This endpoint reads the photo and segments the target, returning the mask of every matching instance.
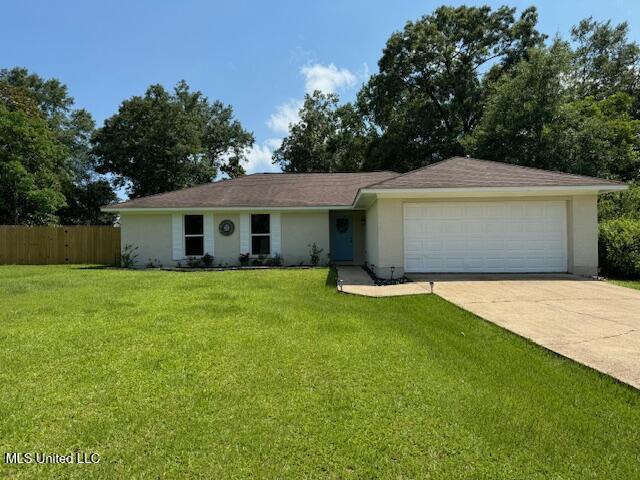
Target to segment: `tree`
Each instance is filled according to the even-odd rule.
[[[601,99],[618,92],[626,93],[632,96],[637,96],[640,89],[640,48],[637,43],[628,41],[628,25],[626,21],[613,27],[610,21],[598,22],[589,17],[583,20],[571,29],[571,37],[576,45],[573,58],[573,78],[578,99],[589,96]]]
[[[65,199],[61,191],[61,178],[64,178],[64,163],[67,153],[65,146],[60,143],[44,118],[38,115],[29,115],[36,109],[35,104],[27,106],[29,95],[23,91],[14,96],[3,95],[3,99],[0,103],[0,224],[27,224],[36,225],[53,223],[57,220],[56,212],[65,205]],[[5,94],[10,90],[5,86],[2,90]],[[24,101],[23,109],[19,108]]]
[[[72,184],[73,191],[66,194],[67,206],[61,209],[58,213],[60,223],[67,225],[113,225],[116,219],[114,214],[105,213],[100,211],[101,207],[117,200],[117,196],[108,181],[103,179],[99,179],[80,183]]]
[[[290,132],[273,155],[273,164],[278,163],[285,172],[332,172],[359,171],[363,163],[369,139],[366,134],[363,120],[352,104],[338,105],[339,97],[335,94],[325,94],[316,90],[312,95],[307,94],[299,113],[300,120],[290,128]]]
[[[56,79],[45,79],[23,68],[16,68],[0,70],[0,96],[4,88],[6,98],[11,97],[26,115],[35,116],[38,111],[40,117],[45,119],[56,138],[65,147],[66,155],[63,169],[65,174],[60,176],[58,184],[67,204],[74,205],[72,217],[69,210],[57,212],[61,222],[70,224],[87,223],[87,218],[102,222],[111,222],[112,216],[101,215],[99,208],[117,198],[107,181],[99,177],[94,170],[90,140],[96,126],[88,110],[74,108],[74,99],[69,95],[67,86]],[[87,202],[85,196],[88,191],[101,195],[91,202]],[[91,210],[82,211],[83,206]]]
[[[488,101],[483,117],[473,133],[463,141],[469,152],[479,157],[558,171],[628,180],[638,177],[640,165],[638,152],[640,133],[640,123],[631,117],[632,98],[622,92],[599,100],[592,97],[572,101],[566,80],[571,70],[571,52],[565,43],[557,42],[548,50],[531,51],[530,59],[517,65],[512,75],[503,77],[496,86],[494,93]]]
[[[414,22],[408,22],[402,32],[394,33],[388,41],[379,62],[379,73],[372,76],[358,96],[358,105],[377,135],[367,156],[366,169],[386,168],[406,171],[464,151],[459,139],[472,131],[480,117],[487,88],[483,81],[483,72],[491,67],[491,83],[525,56],[529,49],[542,44],[545,37],[536,30],[537,14],[533,7],[524,10],[517,21],[514,17],[515,9],[501,7],[493,11],[488,7],[452,7],[444,6]]]
[[[567,44],[557,40],[549,50],[541,49],[531,50],[529,60],[524,60],[515,66],[511,75],[502,77],[495,86],[492,94],[487,100],[482,119],[472,133],[468,134],[462,142],[468,152],[477,157],[546,169],[552,168],[553,156],[552,146],[547,143],[547,129],[557,116],[560,108],[569,99],[562,82],[570,72],[571,53]]]
[[[220,171],[232,177],[245,173],[241,164],[245,159],[245,150],[253,144],[253,135],[242,128],[240,122],[234,119],[232,108],[217,101],[211,103],[200,91],[191,92],[186,82],[180,81],[171,94],[160,85],[151,85],[143,96],[135,96],[122,103],[117,114],[107,119],[103,127],[97,131],[93,138],[93,152],[97,158],[97,172],[112,174],[117,186],[126,186],[130,197],[135,197],[169,191],[212,181]]]

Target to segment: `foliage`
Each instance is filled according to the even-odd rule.
[[[264,255],[260,255],[257,257],[252,259],[251,261],[251,265],[256,266],[260,266],[264,265],[265,261],[265,257]]]
[[[100,207],[117,201],[117,196],[107,180],[95,180],[95,181],[75,183],[70,186],[71,190],[66,192],[67,202],[67,206],[62,208],[58,213],[60,223],[67,225],[113,225],[116,219],[116,214],[101,212]]]
[[[201,258],[196,256],[187,256],[186,261],[187,267],[192,268],[201,268],[203,263]]]
[[[527,57],[528,49],[542,44],[544,37],[535,29],[537,14],[535,7],[528,8],[515,20],[515,9],[502,6],[494,11],[489,7],[456,7],[442,6],[434,12],[406,25],[403,31],[394,33],[387,42],[378,65],[379,73],[373,75],[357,96],[359,107],[370,123],[376,135],[366,160],[365,170],[386,169],[407,171],[462,152],[461,137],[471,132],[480,117],[488,87],[483,80],[482,73],[491,67],[491,80],[496,79],[520,59]]]
[[[130,197],[135,197],[169,191],[212,181],[220,171],[233,177],[244,173],[241,162],[245,160],[246,149],[253,144],[253,135],[242,128],[240,122],[234,118],[232,108],[217,101],[211,102],[199,91],[191,92],[186,82],[182,81],[175,86],[173,93],[168,92],[160,85],[151,85],[143,96],[135,96],[121,103],[118,113],[107,119],[103,127],[93,136],[94,152],[97,157],[97,171],[114,175],[117,186],[126,186]]]
[[[299,113],[300,120],[290,127],[289,135],[283,139],[282,144],[273,154],[273,163],[280,164],[284,172],[339,172],[360,170],[363,165],[369,138],[362,118],[351,103],[338,106],[339,97],[335,94],[325,94],[316,90],[311,95],[307,94]]]
[[[206,254],[202,257],[202,263],[205,268],[209,268],[213,266],[214,261],[214,257],[208,253],[204,253]]]
[[[146,267],[149,268],[160,268],[163,266],[157,258],[151,259],[153,258],[149,258]]]
[[[283,263],[282,258],[280,254],[277,253],[272,256],[266,259],[265,265],[270,266],[282,266]]]
[[[120,265],[124,268],[131,268],[135,266],[136,260],[138,256],[138,252],[137,254],[138,247],[131,244],[126,244],[123,248],[121,252]]]
[[[529,60],[520,62],[509,77],[504,77],[497,83],[494,93],[487,103],[484,115],[474,132],[463,141],[469,152],[478,157],[535,167],[581,174],[623,179],[631,179],[637,176],[640,166],[639,146],[640,122],[632,118],[630,114],[632,103],[631,98],[624,94],[616,94],[598,101],[592,97],[569,102],[569,92],[563,87],[570,67],[570,52],[567,45],[557,41],[549,50],[532,51]]]
[[[239,255],[239,259],[238,259],[241,266],[245,266],[249,265],[250,259],[250,253],[246,252],[248,253],[242,253]]]
[[[2,417],[2,443],[4,451],[21,451],[27,435],[52,449],[85,444],[102,456],[99,465],[9,465],[0,461],[0,478],[19,478],[40,478],[99,479],[172,478],[303,478],[584,479],[635,479],[638,468],[639,391],[548,351],[475,316],[433,295],[373,299],[337,293],[327,269],[250,271],[180,274],[155,270],[137,271],[92,270],[76,266],[0,266],[0,320],[2,328],[0,410]]]
[[[600,221],[604,220],[608,220],[616,218],[627,218],[636,220],[640,220],[640,183],[631,183],[628,190],[620,192],[610,193],[599,196],[598,207],[599,217]]]
[[[628,25],[625,21],[613,27],[611,21],[599,22],[590,17],[579,22],[571,31],[571,37],[576,46],[573,58],[572,79],[575,84],[576,94],[579,98],[590,96],[601,99],[619,92],[633,96],[637,96],[640,92],[640,47],[634,42],[628,41]]]
[[[39,115],[31,116],[20,110],[11,110],[0,102],[0,224],[20,224],[39,225],[57,222],[56,212],[65,204],[65,199],[61,191],[61,178],[64,174],[64,163],[66,151],[63,145],[58,141],[45,120]]]
[[[316,266],[319,264],[320,258],[320,254],[325,250],[321,248],[318,248],[317,244],[314,242],[313,244],[309,245],[308,244],[309,249],[310,261],[311,265]]]
[[[46,121],[53,136],[64,149],[64,162],[57,173],[58,179],[56,189],[65,197],[67,206],[56,213],[61,223],[70,224],[112,224],[114,216],[100,213],[99,207],[116,199],[115,194],[107,181],[96,175],[90,153],[90,139],[95,127],[92,117],[86,110],[74,108],[74,99],[69,95],[67,86],[56,79],[45,79],[23,68],[0,69],[0,98],[11,111],[20,110],[31,118],[42,118]],[[55,215],[50,219],[55,221]]]
[[[607,220],[600,223],[599,242],[600,268],[604,274],[619,277],[640,277],[640,220],[636,220],[624,218]]]

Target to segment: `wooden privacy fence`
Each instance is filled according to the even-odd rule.
[[[109,226],[36,226],[38,227],[0,225],[0,264],[72,264],[91,263],[115,265],[119,263],[120,257],[120,228]]]

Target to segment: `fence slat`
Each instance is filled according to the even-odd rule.
[[[81,263],[118,264],[120,259],[120,228],[108,226],[41,226],[35,227],[4,225],[0,225],[0,264],[52,264]]]

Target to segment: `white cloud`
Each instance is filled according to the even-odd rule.
[[[292,124],[297,123],[299,119],[298,112],[302,105],[302,101],[293,99],[276,107],[276,112],[270,115],[270,117],[266,122],[270,129],[279,134],[287,134],[289,131],[289,125]]]
[[[281,139],[271,138],[268,139],[260,145],[256,144],[247,150],[247,163],[244,165],[245,169],[248,174],[266,172],[281,172],[280,166],[272,164],[272,155],[274,150],[280,146]]]
[[[315,90],[319,90],[324,93],[334,93],[341,88],[346,87],[351,87],[356,84],[357,78],[352,72],[345,68],[339,69],[332,63],[328,65],[316,64],[303,66],[301,72],[305,79],[305,89],[307,93],[311,93]]]

